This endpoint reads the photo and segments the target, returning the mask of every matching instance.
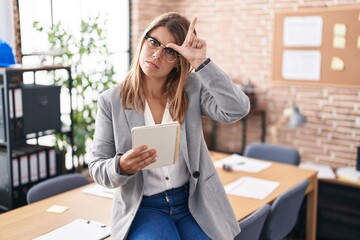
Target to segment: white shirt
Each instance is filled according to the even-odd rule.
[[[144,196],[150,196],[170,189],[175,188],[182,186],[189,181],[190,175],[183,157],[180,153],[178,160],[175,164],[168,166],[152,169],[147,170],[143,170],[144,180]],[[152,115],[150,108],[146,101],[145,104],[144,117],[146,126],[151,125],[156,125]],[[169,112],[169,106],[167,102],[161,123],[165,123],[172,122],[173,120]]]

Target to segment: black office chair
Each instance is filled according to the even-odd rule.
[[[272,203],[271,208],[260,236],[260,240],[277,240],[284,239],[291,232],[295,225],[297,221],[301,205],[305,195],[306,189],[309,184],[309,180],[302,181],[303,182],[276,198],[274,202]]]
[[[69,174],[62,175],[49,179],[45,180],[37,184],[30,188],[27,194],[27,200],[28,204],[59,194],[90,183],[86,176],[78,173],[71,173]]]
[[[283,146],[276,145],[264,143],[253,143],[248,145],[247,145],[244,151],[243,155],[247,157],[260,159],[272,161],[277,162],[285,163],[298,166],[300,162],[300,156],[297,150],[295,149]]]
[[[241,229],[241,232],[236,236],[234,240],[258,240],[260,236],[262,230],[267,216],[270,210],[270,205],[266,204],[238,223]]]

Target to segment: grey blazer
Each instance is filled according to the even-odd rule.
[[[180,154],[184,157],[190,176],[189,207],[191,213],[206,234],[212,239],[226,240],[232,239],[239,233],[240,229],[226,194],[214,167],[204,140],[202,131],[201,116],[205,115],[217,121],[228,123],[241,119],[249,112],[250,106],[248,97],[236,86],[232,83],[223,71],[210,61],[206,66],[197,72],[192,72],[189,77],[185,86],[187,95],[189,99],[189,106],[186,113],[185,120],[181,125],[180,140]],[[131,109],[127,110],[122,108],[119,87],[115,87],[106,91],[99,96],[94,139],[92,149],[92,155],[89,165],[90,173],[95,182],[107,188],[116,188],[113,204],[111,238],[118,240],[125,238],[142,199],[144,182],[142,171],[130,176],[119,173],[118,166],[119,156],[132,148],[131,141],[131,128],[144,125],[144,118],[143,113]]]

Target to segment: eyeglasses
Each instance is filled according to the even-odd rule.
[[[175,62],[179,55],[176,51],[171,48],[166,47],[166,46],[161,44],[158,40],[148,35],[145,35],[146,42],[149,49],[156,50],[158,50],[160,46],[161,47],[162,47],[164,51],[165,60],[170,63],[171,63]]]

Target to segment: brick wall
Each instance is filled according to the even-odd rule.
[[[356,146],[360,144],[360,90],[347,88],[293,86],[274,84],[271,79],[274,10],[288,8],[317,7],[359,3],[359,0],[350,0],[346,1],[336,0],[332,1],[280,0],[192,0],[172,1],[160,0],[137,0],[132,2],[132,43],[137,43],[139,36],[146,26],[155,16],[168,11],[177,11],[183,13],[190,19],[197,15],[198,21],[196,26],[199,36],[207,40],[208,48],[208,55],[227,72],[233,81],[241,83],[251,80],[256,85],[257,106],[267,110],[267,126],[274,124],[281,114],[283,109],[289,106],[294,99],[303,114],[307,116],[308,122],[305,126],[295,129],[288,129],[282,126],[278,131],[278,143],[284,145],[291,146],[299,150],[303,161],[313,161],[330,164],[334,167],[355,165],[356,151]],[[230,151],[239,151],[241,143],[240,133],[241,129],[240,124],[220,125],[217,135],[217,144],[219,149]],[[248,131],[248,142],[257,141],[260,135],[260,119],[254,118],[249,122]],[[204,120],[204,132],[207,137],[211,129],[208,120]],[[270,134],[267,130],[267,140],[270,141]]]
[[[20,24],[19,11],[18,4],[17,0],[13,0],[13,6],[14,24],[15,43],[15,51],[16,63],[22,63],[21,54],[21,43],[20,28]]]

